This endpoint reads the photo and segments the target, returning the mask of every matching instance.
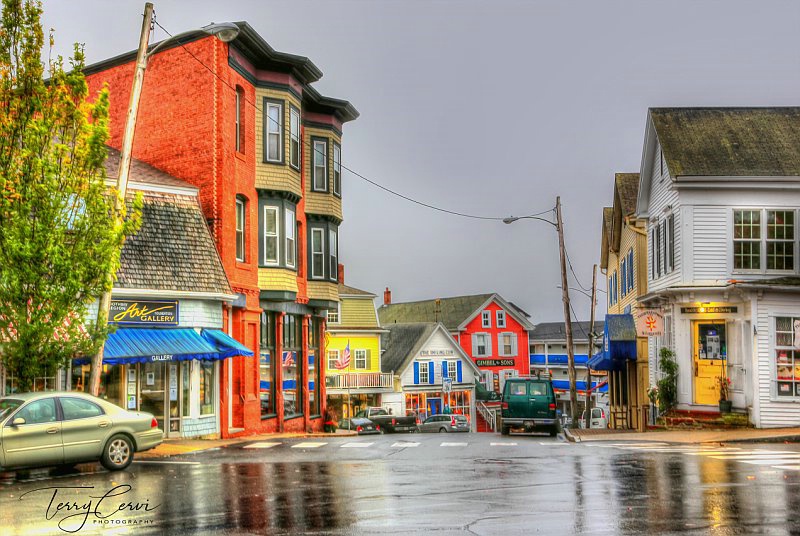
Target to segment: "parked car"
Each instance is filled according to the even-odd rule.
[[[430,416],[418,426],[420,432],[438,432],[442,433],[449,432],[470,432],[470,427],[469,422],[466,416],[462,415],[455,415],[442,414]]]
[[[357,431],[358,435],[377,434],[381,433],[381,427],[369,419],[356,416],[350,419],[341,419],[338,426],[340,429]]]
[[[512,429],[522,429],[527,432],[542,431],[548,431],[552,437],[557,434],[559,425],[556,413],[556,400],[551,380],[545,379],[520,377],[507,379],[504,387],[501,405],[501,431],[502,435],[508,435]]]
[[[377,425],[379,425],[381,430],[387,433],[402,432],[417,432],[416,416],[405,416],[391,415],[386,409],[378,407],[370,407],[356,413],[354,417],[366,418],[372,421]]]
[[[163,442],[163,433],[153,415],[148,413],[127,411],[109,402],[84,393],[72,392],[36,392],[10,395],[0,399],[0,466],[3,470],[34,467],[72,464],[99,460],[105,468],[112,471],[125,469],[133,461],[134,453],[151,449]]]
[[[608,428],[608,422],[606,410],[602,408],[591,408],[592,415],[590,421],[589,428],[593,428],[603,429]],[[580,420],[580,428],[587,428],[586,423],[586,410],[584,410]]]

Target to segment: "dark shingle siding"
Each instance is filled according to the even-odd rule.
[[[430,322],[442,322],[448,330],[454,330],[473,314],[494,294],[473,295],[439,299],[438,311],[436,300],[429,300],[414,302],[392,304],[379,307],[378,312],[381,325],[386,326],[395,323]]]
[[[549,340],[566,340],[565,322],[549,322],[547,323],[540,323],[536,325],[530,336],[531,342]],[[572,322],[573,341],[587,341],[588,339],[590,322],[585,321],[579,322]],[[604,321],[595,321],[595,333],[602,334],[604,329]]]
[[[381,358],[381,368],[384,373],[394,372],[399,374],[405,368],[404,363],[411,358],[411,354],[428,339],[436,328],[437,323],[398,323],[385,326],[390,332],[381,336],[383,352]]]

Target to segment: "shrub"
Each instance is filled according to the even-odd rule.
[[[665,347],[660,349],[659,358],[659,367],[663,375],[661,379],[657,381],[659,410],[663,413],[675,407],[677,403],[677,389],[678,367],[674,352],[668,348]]]

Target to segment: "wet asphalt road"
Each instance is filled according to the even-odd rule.
[[[95,534],[420,534],[434,531],[438,534],[800,534],[800,448],[796,445],[746,445],[708,446],[589,443],[573,444],[543,436],[503,436],[487,434],[415,434],[278,440],[237,446],[159,461],[135,463],[125,472],[108,473],[95,464],[77,466],[78,470],[55,475],[41,471],[0,480],[0,534]]]

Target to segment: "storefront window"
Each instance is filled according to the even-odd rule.
[[[471,396],[469,391],[455,391],[448,393],[435,392],[425,393],[407,393],[405,396],[405,409],[407,414],[413,413],[417,415],[418,419],[421,421],[432,415],[443,414],[456,414],[470,416]]]
[[[214,391],[215,363],[212,361],[199,361],[200,371],[200,384],[199,388],[200,400],[200,415],[212,415],[215,413],[214,408]]]
[[[312,317],[309,322],[309,342],[308,375],[309,405],[309,411],[310,415],[320,415],[319,392],[320,387],[319,374],[319,367],[317,367],[317,358],[320,354],[319,347],[321,324],[320,319]]]
[[[775,317],[775,351],[777,384],[776,394],[780,397],[791,397],[800,396],[800,352],[795,350],[795,343],[797,335],[796,330],[800,330],[800,317]]]
[[[275,403],[275,368],[272,364],[275,353],[275,313],[266,311],[261,314],[260,373],[260,391],[261,414],[262,418],[276,414]]]
[[[181,363],[181,377],[182,399],[182,417],[189,417],[191,406],[190,402],[191,368],[192,361],[189,361]]]
[[[283,335],[283,354],[281,360],[283,371],[283,378],[284,418],[299,416],[303,414],[302,397],[302,369],[301,365],[302,359],[302,316],[286,314],[284,318]]]

